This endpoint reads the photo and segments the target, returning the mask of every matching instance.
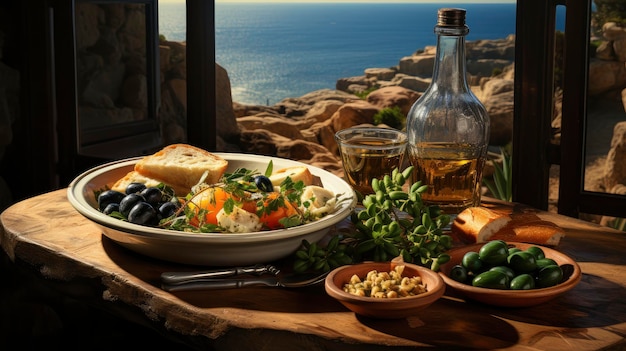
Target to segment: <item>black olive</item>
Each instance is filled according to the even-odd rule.
[[[107,215],[109,215],[114,212],[119,212],[119,204],[117,203],[111,203],[107,205],[102,212]]]
[[[149,203],[145,202],[138,202],[133,206],[128,215],[128,221],[131,223],[143,225],[151,225],[156,224],[157,217],[157,213],[155,209]]]
[[[161,190],[155,187],[150,187],[145,189],[139,194],[142,195],[146,202],[150,203],[151,205],[155,205],[160,203],[162,202],[163,194]]]
[[[260,191],[267,192],[272,192],[274,191],[274,187],[270,179],[267,177],[263,175],[259,175],[254,177],[254,181],[256,186]]]
[[[178,202],[164,202],[158,209],[159,215],[163,218],[167,218],[173,216],[177,211],[180,207],[180,206]]]
[[[142,183],[134,182],[128,185],[125,190],[126,194],[132,194],[139,193],[145,190],[146,189],[146,185]]]
[[[122,193],[117,191],[111,190],[106,190],[99,194],[98,198],[98,202],[99,210],[102,211],[105,209],[108,204],[113,203],[117,203],[119,204],[124,197],[126,195]]]
[[[141,195],[137,194],[130,194],[128,195],[127,195],[121,200],[119,206],[120,204],[119,210],[121,214],[125,217],[128,217],[131,210],[137,203],[146,201],[145,200]]]

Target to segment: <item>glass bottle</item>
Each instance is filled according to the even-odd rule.
[[[434,30],[437,37],[437,48],[431,84],[420,98],[414,103],[407,117],[408,154],[410,162],[414,167],[414,181],[420,180],[430,188],[421,196],[426,205],[437,205],[447,214],[454,216],[466,208],[480,205],[482,175],[488,146],[490,122],[485,107],[471,91],[466,78],[465,36],[470,32],[465,23],[465,9],[443,8],[438,11],[438,20]]]

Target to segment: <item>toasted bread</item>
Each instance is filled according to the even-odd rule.
[[[565,235],[564,230],[552,222],[541,220],[526,222],[514,220],[491,237],[492,240],[499,240],[523,242],[549,246],[557,246]]]
[[[303,181],[304,185],[310,185],[314,184],[314,177],[313,175],[306,166],[295,166],[293,167],[283,168],[272,173],[269,178],[274,186],[278,186],[289,176],[293,182]]]
[[[540,219],[536,214],[526,213],[513,213],[509,215],[499,212],[493,211],[483,207],[472,207],[463,211],[455,218],[451,228],[452,234],[465,243],[476,243],[485,242],[491,240],[499,240],[530,243],[551,246],[557,246],[565,234],[562,228],[551,222]]]
[[[115,182],[111,188],[112,189],[124,193],[129,184],[134,183],[140,183],[144,184],[148,187],[152,187],[157,186],[162,183],[171,187],[174,189],[175,193],[181,196],[186,195],[189,191],[189,189],[177,187],[173,185],[168,184],[165,182],[157,179],[151,178],[144,176],[138,172],[133,170],[128,173],[122,178]]]
[[[503,228],[511,221],[511,217],[507,215],[495,212],[483,207],[470,207],[459,213],[452,223],[451,230],[458,238],[467,243],[478,243],[487,241],[497,232]]]
[[[188,193],[194,185],[199,184],[206,171],[207,175],[203,182],[210,184],[217,183],[225,171],[228,165],[228,161],[219,156],[202,149],[186,144],[172,144],[153,154],[143,158],[136,163],[134,170],[145,177],[159,180],[175,189],[184,189],[184,193]]]

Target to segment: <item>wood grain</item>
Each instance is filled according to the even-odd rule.
[[[200,291],[169,293],[159,288],[160,272],[194,270],[198,268],[156,260],[131,252],[103,236],[95,226],[72,208],[63,189],[34,197],[15,204],[0,215],[0,244],[12,261],[28,267],[60,291],[108,309],[122,318],[132,318],[159,328],[173,337],[199,349],[206,347],[229,349],[270,348],[279,339],[298,349],[379,350],[383,348],[474,349],[506,348],[512,350],[593,350],[623,347],[626,331],[626,303],[623,298],[626,284],[626,237],[624,233],[567,217],[495,201],[485,203],[503,210],[533,212],[542,219],[554,222],[567,232],[557,249],[578,261],[584,274],[582,280],[573,290],[546,304],[522,309],[493,307],[446,296],[418,315],[402,320],[377,320],[357,316],[325,294],[323,285],[301,289],[258,288],[214,291]]]

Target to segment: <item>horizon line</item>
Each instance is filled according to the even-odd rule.
[[[396,3],[441,3],[441,1],[435,0],[393,0],[389,1],[379,0],[215,0],[215,3],[253,3],[257,4],[266,3],[356,3],[389,3],[387,4]],[[457,4],[507,4],[516,3],[516,0],[454,0],[445,6]],[[186,3],[186,0],[160,0],[160,3]]]

